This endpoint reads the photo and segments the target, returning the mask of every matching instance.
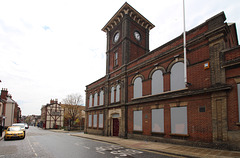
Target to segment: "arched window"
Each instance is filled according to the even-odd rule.
[[[89,107],[92,107],[92,94],[90,94],[89,99]]]
[[[134,93],[133,91],[134,95],[134,98],[142,97],[142,78],[141,77],[137,77],[134,81]]]
[[[113,86],[111,89],[111,103],[114,103],[114,92],[115,88]]]
[[[97,106],[98,104],[98,95],[97,91],[94,95],[94,106]]]
[[[103,105],[104,103],[104,91],[102,90],[101,89],[100,94],[99,105]]]
[[[172,68],[171,69],[171,88],[172,92],[174,90],[182,89],[185,88],[184,75],[184,64],[181,62],[177,62],[179,63],[174,64]]]
[[[163,91],[163,74],[161,70],[156,70],[152,75],[152,95],[162,93]]]
[[[119,102],[120,100],[120,85],[117,85],[116,90],[116,102]]]

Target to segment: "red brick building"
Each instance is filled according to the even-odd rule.
[[[110,136],[115,136],[167,142],[176,141],[180,143],[191,144],[198,142],[213,144],[227,145],[232,148],[240,148],[240,47],[238,43],[236,28],[234,23],[229,24],[225,22],[226,18],[224,12],[222,12],[207,20],[200,25],[187,32],[187,84],[184,80],[184,68],[183,37],[182,35],[172,40],[152,51],[149,51],[149,31],[155,26],[126,2],[125,3],[101,30],[107,33],[106,68],[106,75],[94,82],[86,86],[86,115],[85,132],[88,133]]]
[[[11,126],[13,123],[17,123],[21,121],[21,110],[19,106],[16,101],[15,102],[10,94],[9,94],[7,89],[5,88],[4,87],[1,91],[0,98],[0,125],[4,126],[5,127]]]

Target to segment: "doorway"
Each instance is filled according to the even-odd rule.
[[[118,118],[113,118],[113,136],[118,136],[119,134],[119,122]]]

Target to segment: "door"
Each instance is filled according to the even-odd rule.
[[[119,122],[118,118],[113,118],[113,136],[118,136],[119,132]]]

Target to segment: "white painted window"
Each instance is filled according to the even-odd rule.
[[[179,62],[175,64],[174,64],[172,68],[171,69],[171,91],[176,90],[183,89],[185,88],[184,75],[184,63],[180,62]]]
[[[134,126],[133,130],[136,131],[142,131],[142,111],[134,111],[134,115],[133,113],[134,117],[134,124],[133,122]]]
[[[115,88],[113,86],[111,89],[111,103],[114,103],[114,94]]]
[[[120,100],[120,85],[117,85],[116,90],[116,102],[119,102]]]
[[[94,106],[97,106],[98,104],[98,93],[95,93],[94,96]]]
[[[97,114],[94,114],[93,117],[93,127],[95,127],[96,129],[97,125]]]
[[[240,84],[237,84],[238,94],[238,109],[239,117],[238,115],[239,119],[239,123],[240,121]]]
[[[92,94],[90,94],[89,99],[89,107],[92,107]]]
[[[103,128],[103,114],[99,114],[99,128]]]
[[[88,127],[92,127],[92,115],[89,115],[88,122]]]
[[[187,107],[172,107],[171,110],[171,133],[174,134],[188,134],[187,125]]]
[[[134,82],[134,93],[133,91],[134,95],[134,98],[142,97],[142,78],[141,77],[137,77]]]
[[[104,105],[104,91],[102,89],[100,92],[100,96],[99,105]]]
[[[159,132],[163,133],[164,131],[164,109],[152,109],[152,132]]]
[[[162,93],[163,91],[163,74],[161,70],[157,70],[153,73],[152,78],[152,95]]]

